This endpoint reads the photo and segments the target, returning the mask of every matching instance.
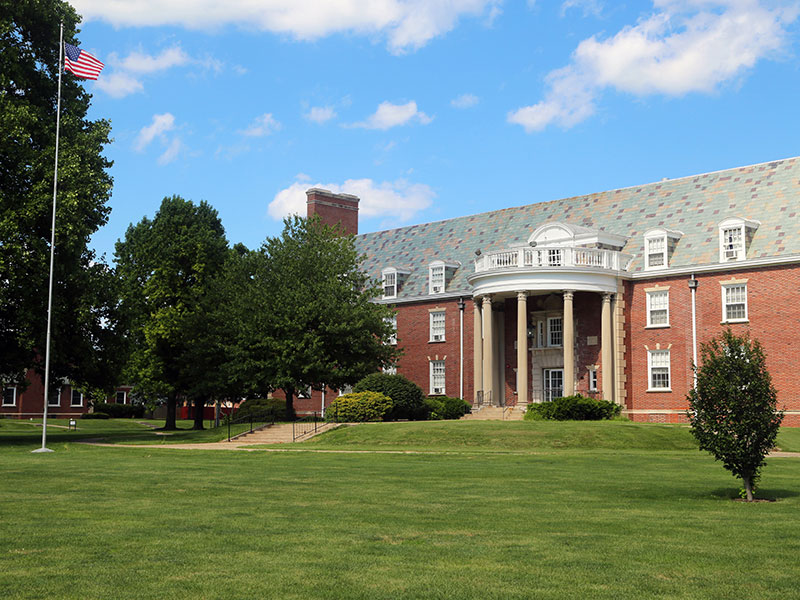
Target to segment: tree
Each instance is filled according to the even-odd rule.
[[[717,339],[701,346],[702,363],[700,367],[694,366],[698,385],[689,393],[691,431],[702,449],[709,452],[737,477],[742,478],[748,502],[753,500],[753,490],[766,456],[773,447],[784,413],[777,410],[776,392],[766,367],[765,355],[759,342],[746,336],[736,336],[729,328]]]
[[[0,377],[20,381],[27,369],[33,366],[43,373],[47,307],[59,52],[59,21],[64,22],[64,40],[75,45],[79,17],[68,3],[60,0],[0,0],[0,197]],[[103,146],[109,143],[110,124],[104,120],[91,121],[86,117],[91,97],[69,73],[63,77],[61,115],[51,368],[53,381],[66,377],[77,383],[109,388],[116,377],[115,352],[105,345],[116,343],[116,299],[108,296],[106,285],[113,276],[87,247],[92,234],[107,221],[112,181],[106,170],[112,165],[102,154]]]
[[[387,343],[394,332],[389,320],[393,312],[390,307],[372,302],[380,292],[359,268],[359,259],[352,236],[344,236],[340,230],[323,224],[318,218],[306,219],[294,217],[285,220],[281,237],[267,239],[258,253],[253,253],[252,284],[243,305],[252,317],[246,320],[242,342],[250,354],[248,362],[251,380],[262,388],[268,387],[284,390],[288,413],[292,415],[295,392],[310,387],[320,389],[326,385],[335,389],[354,384],[364,376],[392,363],[397,355],[397,347]]]
[[[122,287],[123,305],[130,323],[130,358],[128,368],[129,379],[140,389],[152,395],[166,397],[168,410],[165,429],[176,429],[176,409],[179,396],[195,403],[195,428],[202,429],[202,408],[221,381],[219,371],[222,367],[220,318],[215,309],[219,299],[214,293],[216,282],[230,254],[227,240],[216,210],[204,201],[197,205],[176,196],[164,199],[153,220],[147,218],[129,227],[124,240],[117,243],[115,255]]]

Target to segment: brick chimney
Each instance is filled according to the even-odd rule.
[[[336,194],[328,190],[317,188],[312,188],[307,191],[307,218],[317,214],[324,223],[333,226],[339,224],[346,234],[358,235],[358,211],[359,199],[356,195],[344,194]]]

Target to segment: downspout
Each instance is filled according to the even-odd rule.
[[[466,303],[463,298],[459,298],[458,305],[460,313],[460,362],[459,366],[460,378],[460,393],[459,398],[464,399],[464,379],[463,375],[464,361],[464,312]]]
[[[688,283],[691,291],[692,317],[692,337],[693,359],[693,387],[696,391],[697,385],[697,375],[696,371],[697,365],[697,354],[696,309],[696,293],[698,285],[698,281],[693,272]]]

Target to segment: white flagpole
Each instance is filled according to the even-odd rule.
[[[61,85],[63,54],[64,49],[63,38],[63,21],[60,25],[59,56],[58,81],[57,120],[55,147],[55,160],[53,190],[51,236],[50,253],[49,286],[47,321],[44,389],[42,435],[42,447],[32,452],[53,452],[46,447],[47,428],[47,414],[49,398],[49,384],[50,374],[49,370],[50,356],[52,309],[54,260],[55,244],[56,209],[58,170],[58,165],[60,122]]]

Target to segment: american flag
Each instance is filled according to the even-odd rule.
[[[65,60],[64,69],[81,78],[96,80],[105,64],[101,62],[92,55],[71,44],[65,43]]]

